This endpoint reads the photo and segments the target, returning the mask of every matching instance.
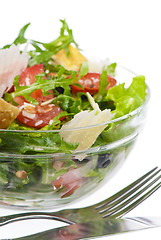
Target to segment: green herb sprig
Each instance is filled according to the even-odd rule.
[[[62,24],[62,26],[60,32],[60,36],[55,40],[49,43],[45,43],[38,41],[26,38],[25,35],[26,31],[30,25],[30,23],[26,24],[20,31],[17,38],[14,40],[12,44],[5,45],[3,48],[3,49],[8,48],[13,44],[17,45],[20,44],[25,44],[27,43],[33,47],[34,47],[34,50],[29,51],[30,58],[29,63],[28,65],[31,66],[42,63],[45,64],[49,63],[49,60],[50,62],[52,56],[58,52],[63,49],[65,49],[68,58],[70,53],[69,50],[69,45],[73,43],[78,49],[78,44],[75,42],[72,31],[69,27],[65,20],[60,20]]]

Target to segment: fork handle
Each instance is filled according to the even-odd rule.
[[[45,219],[54,220],[62,222],[69,224],[73,224],[75,223],[63,217],[58,216],[54,215],[52,214],[54,213],[34,212],[25,212],[27,213],[23,213],[17,214],[9,215],[1,217],[0,218],[0,226],[3,226],[9,223],[10,223],[23,220],[36,219]]]

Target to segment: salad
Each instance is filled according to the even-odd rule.
[[[117,64],[113,63],[102,66],[100,71],[91,71],[90,63],[86,57],[80,51],[77,44],[74,39],[72,31],[67,24],[65,20],[61,20],[62,25],[59,37],[50,43],[46,43],[26,38],[25,34],[30,24],[25,25],[20,31],[17,38],[10,44],[3,47],[0,51],[0,151],[1,153],[16,154],[36,157],[29,161],[20,158],[11,164],[1,157],[0,168],[0,184],[1,188],[9,190],[14,189],[22,191],[27,185],[39,182],[50,185],[56,190],[66,187],[61,197],[67,196],[73,193],[79,186],[82,181],[82,177],[77,166],[87,159],[85,155],[79,155],[77,161],[68,158],[61,161],[55,161],[53,156],[52,161],[38,160],[37,155],[55,153],[63,153],[68,154],[80,152],[94,147],[103,145],[114,141],[127,134],[127,130],[113,131],[117,127],[114,120],[129,114],[139,107],[144,103],[146,96],[146,90],[145,77],[141,75],[129,80],[129,85],[127,88],[124,83],[119,83],[116,78]],[[105,168],[110,161],[110,152],[100,156],[94,169]],[[98,171],[92,171],[91,176],[99,175]],[[70,181],[70,177],[75,180]],[[113,123],[109,123],[112,119]],[[74,185],[70,184],[74,181]]]

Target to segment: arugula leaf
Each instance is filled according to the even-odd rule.
[[[25,33],[30,24],[29,22],[28,24],[27,24],[22,28],[21,28],[17,38],[16,38],[12,44],[5,45],[3,48],[3,49],[8,48],[13,44],[18,45],[19,44],[23,44],[27,42],[27,40],[24,36]]]
[[[21,29],[20,30],[18,37],[15,39],[13,43],[16,45],[26,43],[27,41],[27,40],[24,36],[25,33],[30,24],[29,22],[28,24],[27,24]]]
[[[38,53],[40,54],[37,54],[32,55],[32,56],[29,60],[29,66],[31,66],[42,63],[45,64],[47,64],[53,55],[54,55],[53,52],[45,50],[40,52]],[[33,52],[31,53],[33,54]]]
[[[80,107],[80,102],[76,99],[74,97],[63,94],[60,95],[52,101],[54,102],[52,103],[58,104],[61,108],[62,110],[67,112],[70,113],[76,114],[76,113],[80,112],[79,105]]]
[[[67,57],[69,57],[69,48],[68,48],[71,43],[74,43],[78,48],[78,46],[74,39],[72,32],[71,28],[70,30],[65,20],[60,20],[62,23],[62,27],[60,31],[60,36],[55,40],[49,43],[44,43],[43,45],[46,49],[55,54],[62,49],[65,49],[67,54]],[[66,33],[68,34],[65,34]]]
[[[62,140],[61,139],[59,134],[57,133],[54,134],[53,132],[49,133],[50,132],[36,134],[36,130],[35,133],[31,133],[1,132],[0,135],[2,141],[0,144],[0,151],[3,152],[25,153],[29,154],[34,152],[45,153],[63,152],[67,153],[71,153],[71,151],[75,150],[78,144],[70,144],[66,143]],[[7,140],[10,139],[10,141]]]
[[[4,48],[8,48],[13,44],[17,45],[20,44],[24,44],[28,42],[28,44],[31,44],[34,48],[35,49],[29,52],[29,53],[31,57],[29,61],[29,66],[31,66],[42,63],[44,64],[48,64],[48,63],[51,59],[52,56],[58,52],[63,49],[65,49],[68,58],[70,53],[69,50],[69,46],[72,42],[77,48],[78,46],[79,45],[75,42],[72,31],[68,26],[65,20],[60,20],[62,24],[62,26],[60,32],[60,36],[55,40],[49,43],[45,43],[38,41],[37,41],[30,39],[25,38],[25,34],[28,27],[29,27],[30,23],[27,24],[23,27],[21,29],[19,33],[17,38],[14,40],[12,44],[9,44],[3,47]]]
[[[73,36],[72,31],[68,26],[65,20],[60,20],[62,23],[62,27],[60,31],[60,36],[55,40],[49,43],[45,43],[39,42],[32,40],[31,42],[33,46],[34,46],[36,50],[35,53],[33,50],[31,53],[32,58],[29,60],[29,64],[30,66],[41,63],[47,64],[53,55],[60,51],[60,50],[65,49],[68,58],[70,53],[69,50],[69,46],[72,42],[77,48],[78,46],[78,45],[75,41]],[[43,46],[44,50],[42,50],[42,48]],[[41,48],[38,46],[41,45]]]
[[[15,106],[14,98],[18,96],[22,96],[28,101],[33,104],[37,105],[38,103],[37,101],[30,96],[32,92],[38,89],[41,89],[44,95],[48,95],[49,93],[48,91],[55,88],[60,86],[69,91],[70,91],[70,89],[69,85],[74,82],[73,81],[72,77],[67,79],[63,77],[57,78],[53,78],[49,80],[43,79],[44,75],[43,73],[36,76],[36,81],[32,84],[28,86],[20,86],[18,83],[18,81],[19,77],[16,77],[14,81],[14,85],[16,86],[16,91],[11,93],[5,93],[4,99],[9,102],[13,103]]]
[[[55,126],[61,123],[60,118],[69,116],[70,115],[74,115],[69,113],[66,112],[66,111],[62,111],[64,112],[61,112],[51,120],[50,119],[49,124],[42,129],[41,130],[45,129],[44,130],[47,128],[47,130],[51,130],[54,129]]]
[[[47,64],[45,67],[45,70],[48,70],[50,72],[58,73],[62,67],[62,65],[56,65],[56,66],[51,64]],[[70,74],[73,78],[75,74],[76,77],[77,72],[72,70],[68,70],[64,68],[64,72],[62,72],[66,75],[70,76]]]

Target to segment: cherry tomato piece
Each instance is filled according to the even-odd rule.
[[[38,64],[27,68],[20,74],[19,81],[19,85],[22,86],[26,86],[30,85],[34,83],[36,79],[35,78],[36,75],[40,75],[39,74],[44,72],[44,69],[43,64]]]
[[[51,106],[49,105],[42,106],[36,105],[34,105],[34,107],[30,105],[26,105],[22,110],[17,117],[18,120],[24,124],[30,127],[33,127],[39,129],[47,125],[49,122],[51,120],[61,112],[62,112],[61,108],[60,107],[53,104]]]
[[[80,84],[83,88],[83,89],[77,86],[73,85],[71,86],[72,90],[73,93],[82,92],[89,92],[91,95],[97,93],[99,90],[99,86],[101,74],[99,73],[90,73],[92,72],[88,73],[80,79],[78,80],[78,84]],[[116,81],[112,76],[108,75],[107,80],[109,83],[107,87],[107,91],[110,87],[113,87],[116,83]]]
[[[19,78],[19,85],[22,86],[27,86],[33,84],[36,80],[35,76],[39,74],[44,72],[44,69],[43,64],[39,64],[27,68],[22,72]],[[48,100],[54,97],[53,96],[52,90],[48,92],[52,93],[44,97],[41,89],[39,89],[32,92],[31,97],[38,101],[40,103]],[[46,79],[45,76],[44,79]]]
[[[33,127],[39,129],[43,127],[48,124],[50,120],[51,120],[56,116],[62,111],[60,107],[53,104],[50,104],[50,101],[45,104],[42,103],[46,102],[54,97],[53,92],[52,90],[49,91],[50,95],[44,96],[42,90],[38,89],[31,93],[31,97],[36,100],[38,101],[39,105],[34,105],[30,104],[25,100],[26,99],[22,96],[17,97],[13,100],[18,103],[20,108],[24,104],[24,108],[21,111],[17,117],[18,120],[24,124],[30,127]],[[22,86],[30,85],[34,83],[36,80],[35,76],[39,74],[44,72],[44,69],[43,64],[38,64],[25,69],[20,76],[19,80],[19,84]],[[64,119],[65,118],[61,118],[60,120]],[[25,104],[25,106],[24,103],[28,103],[29,104]]]

